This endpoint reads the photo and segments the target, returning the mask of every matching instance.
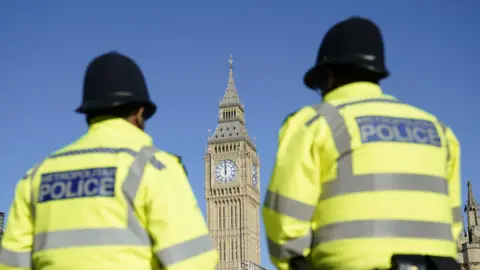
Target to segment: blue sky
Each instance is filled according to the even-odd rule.
[[[0,156],[2,169],[0,209],[8,212],[15,184],[28,168],[56,149],[74,140],[86,131],[85,119],[72,111],[80,104],[84,68],[94,56],[114,49],[133,57],[144,71],[151,94],[160,109],[148,124],[147,132],[152,135],[158,147],[183,156],[195,194],[204,209],[204,172],[203,157],[209,129],[215,129],[217,118],[217,105],[226,88],[228,72],[228,57],[231,52],[234,58],[236,85],[245,106],[248,132],[255,137],[261,160],[262,201],[273,164],[277,141],[277,132],[285,116],[300,107],[321,99],[302,85],[303,73],[313,64],[322,37],[331,25],[352,15],[369,16],[382,27],[386,44],[387,64],[393,75],[382,84],[385,91],[435,114],[454,129],[463,147],[462,177],[465,185],[467,179],[472,179],[477,196],[480,196],[480,182],[476,178],[480,148],[477,137],[480,132],[479,121],[475,118],[478,93],[479,60],[478,51],[480,44],[475,14],[480,10],[480,2],[472,0],[455,3],[447,0],[425,1],[373,1],[368,5],[353,1],[241,1],[165,1],[83,1],[11,1],[0,2],[0,114],[4,116],[0,136],[3,152]],[[262,227],[262,264],[269,269],[273,269],[268,259]]]

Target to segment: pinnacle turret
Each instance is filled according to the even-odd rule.
[[[471,210],[477,210],[479,209],[479,205],[478,205],[474,196],[473,191],[472,185],[470,181],[468,181],[467,186],[468,190],[467,199],[467,205],[466,203],[465,209],[466,211]]]
[[[467,199],[464,208],[466,220],[462,214],[463,231],[457,241],[458,256],[457,259],[462,266],[461,270],[470,269],[480,269],[476,266],[480,264],[480,220],[478,210],[479,210],[479,206],[476,201],[473,191],[472,183],[468,180],[467,185],[468,192]]]

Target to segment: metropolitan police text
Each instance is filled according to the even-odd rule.
[[[364,143],[379,142],[383,141],[386,142],[394,142],[409,143],[424,144],[441,147],[441,141],[436,127],[434,123],[430,121],[424,120],[405,118],[399,118],[380,116],[365,116],[363,117],[357,117],[356,121],[359,127],[363,144]]]
[[[57,200],[69,199],[87,197],[114,197],[114,192],[116,171],[116,167],[109,167],[107,168],[94,168],[81,170],[58,172],[50,173],[42,175],[38,201],[39,203]]]

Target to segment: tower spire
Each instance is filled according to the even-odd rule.
[[[230,54],[228,62],[229,62],[229,74],[227,86],[225,93],[220,103],[220,106],[239,105],[241,105],[237,90],[235,84],[233,73],[233,59],[232,54]]]
[[[239,97],[235,84],[233,73],[233,58],[231,54],[228,61],[229,65],[229,74],[227,87],[223,97],[220,101],[219,108],[219,115],[217,128],[209,140],[209,143],[215,143],[227,140],[230,141],[238,140],[236,141],[244,141],[251,146],[254,151],[256,151],[255,145],[250,138],[247,131],[245,118],[244,107],[241,103]]]
[[[467,183],[468,190],[467,201],[467,205],[468,210],[476,210],[478,209],[478,205],[474,196],[473,191],[472,185],[470,179]]]
[[[467,214],[467,225],[469,229],[469,233],[471,236],[472,232],[472,227],[480,225],[480,220],[478,215],[478,211],[480,207],[477,203],[473,193],[473,190],[471,181],[468,181],[467,184],[468,189],[467,200],[464,210]]]

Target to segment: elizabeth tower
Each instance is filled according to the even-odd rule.
[[[229,66],[229,75],[227,89],[219,105],[218,123],[214,132],[208,139],[208,147],[205,154],[205,193],[207,205],[207,219],[210,232],[215,241],[220,257],[220,262],[217,269],[221,270],[232,269],[239,269],[242,264],[249,263],[260,264],[260,220],[259,216],[260,196],[260,164],[255,145],[247,133],[245,120],[244,107],[239,98],[233,75],[233,61],[230,55]]]

